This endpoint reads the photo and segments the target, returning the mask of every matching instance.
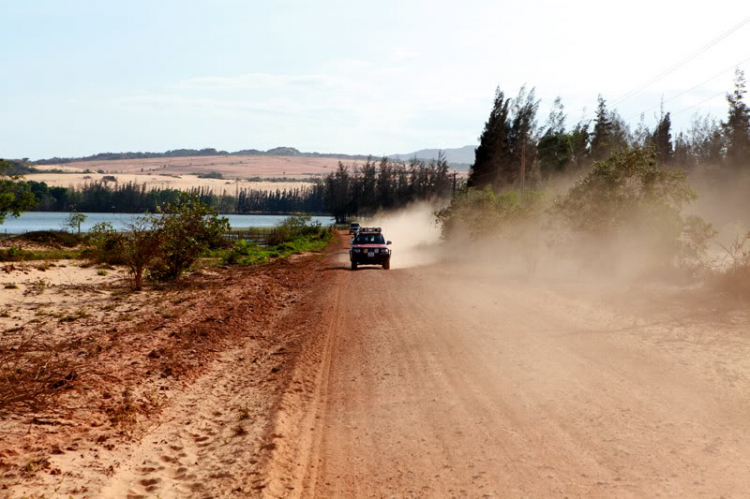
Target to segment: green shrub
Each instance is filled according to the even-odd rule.
[[[539,224],[545,208],[550,204],[551,196],[547,191],[530,189],[522,191],[509,190],[496,193],[489,186],[481,190],[469,189],[453,198],[450,205],[436,213],[437,220],[441,225],[442,237],[448,240],[457,236],[467,236],[473,239],[491,235],[515,233],[526,228],[531,224]]]
[[[160,242],[160,233],[153,228],[152,218],[147,216],[137,218],[130,223],[126,232],[119,232],[114,230],[111,224],[107,223],[97,224],[92,230],[90,241],[93,248],[92,255],[97,261],[112,264],[124,264],[128,267],[133,277],[133,287],[136,291],[141,289],[145,273],[150,267],[158,255]],[[98,275],[107,275],[107,270],[98,270]]]
[[[224,217],[220,217],[214,209],[201,202],[197,198],[184,194],[176,202],[163,205],[160,209],[161,217],[154,216],[151,220],[155,230],[158,234],[159,247],[157,260],[151,270],[151,276],[158,280],[172,280],[177,278],[195,262],[201,254],[210,248],[221,247],[226,244],[224,237],[229,228],[228,220]]]
[[[11,247],[6,249],[0,249],[0,261],[7,262],[33,261],[36,260],[50,260],[73,259],[80,258],[83,252],[79,250],[65,250],[61,249],[43,250],[26,250],[15,247]]]
[[[321,222],[312,222],[312,216],[303,214],[289,216],[277,225],[268,237],[266,242],[270,246],[275,246],[291,240],[300,236],[309,236],[319,234],[323,230],[327,230],[322,227]]]
[[[226,265],[255,265],[265,263],[274,258],[285,258],[293,254],[321,250],[328,245],[333,237],[332,233],[329,229],[316,226],[315,231],[307,230],[308,235],[299,235],[294,238],[272,246],[260,246],[256,242],[240,240],[233,247],[222,255],[222,263]]]
[[[94,262],[112,265],[123,265],[127,263],[124,245],[125,242],[120,232],[116,231],[110,222],[102,222],[97,224],[91,229],[87,243],[89,247],[84,253],[84,257],[88,258]]]
[[[87,254],[95,261],[102,263],[127,265],[134,278],[134,289],[141,289],[143,276],[147,272],[156,280],[171,280],[177,278],[195,262],[200,255],[210,248],[225,247],[226,243],[223,236],[229,227],[227,219],[219,216],[215,211],[195,198],[188,195],[182,195],[177,202],[163,205],[158,215],[148,215],[136,218],[124,232],[115,231],[110,223],[99,223],[92,229],[89,239],[90,250]]]
[[[29,252],[15,246],[11,246],[11,247],[0,251],[0,260],[5,261],[23,261],[25,257]]]
[[[713,270],[709,276],[709,282],[719,291],[728,292],[739,297],[750,298],[750,232],[736,235],[734,240],[728,244],[716,243],[723,252],[723,265]]]
[[[681,169],[660,166],[654,151],[650,147],[618,150],[605,161],[595,162],[593,170],[573,186],[568,193],[557,200],[553,212],[562,225],[585,243],[594,240],[601,244],[587,245],[599,254],[576,251],[584,260],[594,257],[602,261],[609,261],[614,253],[647,255],[654,264],[663,265],[700,257],[705,251],[709,240],[715,233],[711,226],[698,217],[683,217],[681,209],[698,197],[688,184],[686,175]]]
[[[69,248],[75,247],[82,243],[84,239],[83,235],[61,231],[34,231],[13,237],[13,240],[29,242],[31,243],[58,248],[62,247]]]

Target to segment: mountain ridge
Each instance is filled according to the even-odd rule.
[[[464,165],[468,166],[473,164],[475,158],[474,153],[477,146],[473,145],[467,145],[459,148],[442,148],[444,149],[431,148],[423,149],[409,153],[401,154],[395,154],[388,156],[394,159],[407,160],[416,157],[423,160],[428,160],[437,159],[439,152],[443,152],[447,161],[452,164],[457,165]]]

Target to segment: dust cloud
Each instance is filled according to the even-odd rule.
[[[606,274],[607,282],[628,282],[642,277],[655,269],[664,258],[651,238],[645,234],[632,233],[605,238],[583,237],[552,228],[547,220],[505,226],[502,232],[473,237],[459,229],[448,241],[442,238],[441,225],[437,223],[435,213],[439,207],[426,203],[421,203],[396,212],[379,214],[368,220],[361,222],[363,226],[380,226],[387,241],[392,241],[391,269],[402,269],[439,263],[446,264],[469,275],[482,274],[503,278],[526,280],[560,279],[595,280]]]
[[[393,242],[392,268],[401,269],[440,263],[459,267],[471,274],[483,274],[529,281],[575,281],[615,288],[643,283],[666,282],[676,285],[695,283],[700,273],[720,268],[726,257],[719,244],[725,245],[748,231],[750,224],[750,178],[731,183],[710,183],[698,172],[690,176],[690,184],[698,194],[698,199],[683,210],[683,216],[699,215],[717,230],[717,235],[709,244],[707,253],[698,259],[676,263],[674,241],[665,236],[663,227],[656,228],[635,217],[620,231],[599,235],[577,233],[559,225],[548,215],[524,223],[506,224],[498,233],[473,236],[459,228],[447,241],[441,238],[441,226],[437,223],[435,213],[440,207],[425,202],[394,212],[382,212],[362,224],[382,227],[385,237]],[[551,190],[561,195],[573,181],[569,180]]]
[[[370,220],[361,222],[363,226],[380,226],[386,239],[392,241],[391,247],[392,251],[391,268],[395,269],[406,268],[435,263],[441,259],[444,253],[440,245],[441,241],[441,233],[440,228],[436,223],[435,206],[427,203],[419,203],[395,212],[383,212],[375,216]]]
[[[727,177],[717,175],[715,169],[705,168],[696,168],[689,174],[689,183],[698,195],[698,199],[688,207],[687,212],[704,218],[711,223],[718,232],[717,240],[723,243],[728,243],[738,234],[750,230],[750,175]]]

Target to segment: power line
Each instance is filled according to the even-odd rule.
[[[672,115],[677,115],[696,107],[717,97],[726,94],[726,91],[723,91],[710,97],[694,105],[687,107],[676,112],[672,113]]]
[[[635,114],[624,121],[628,122],[634,118],[639,116],[644,113],[654,109],[658,107],[662,104],[665,104],[676,99],[709,82],[719,77],[732,70],[737,68],[746,62],[750,61],[750,57],[743,60],[738,63],[733,65],[727,69],[704,81],[666,100],[659,104],[643,110],[636,114]]]
[[[660,73],[641,86],[625,94],[613,102],[610,106],[615,107],[630,98],[639,93],[646,88],[680,68],[736,31],[748,23],[750,23],[750,16],[743,20],[708,43],[687,57],[670,67]]]

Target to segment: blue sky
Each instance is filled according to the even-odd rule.
[[[80,156],[105,151],[157,151],[185,147],[213,147],[229,150],[291,146],[307,151],[388,154],[430,147],[456,147],[477,142],[497,85],[513,95],[524,82],[535,87],[542,100],[540,123],[555,96],[561,95],[571,124],[593,109],[599,92],[611,102],[675,64],[750,15],[750,4],[745,1],[692,2],[688,1],[571,2],[547,1],[505,2],[473,1],[259,1],[167,1],[0,0],[0,157]],[[663,94],[666,100],[750,58],[750,23],[678,69],[617,107],[635,127],[640,112],[645,110],[650,124]],[[731,70],[667,104],[677,128],[687,128],[695,110],[724,117],[726,106],[719,93],[731,87]]]

